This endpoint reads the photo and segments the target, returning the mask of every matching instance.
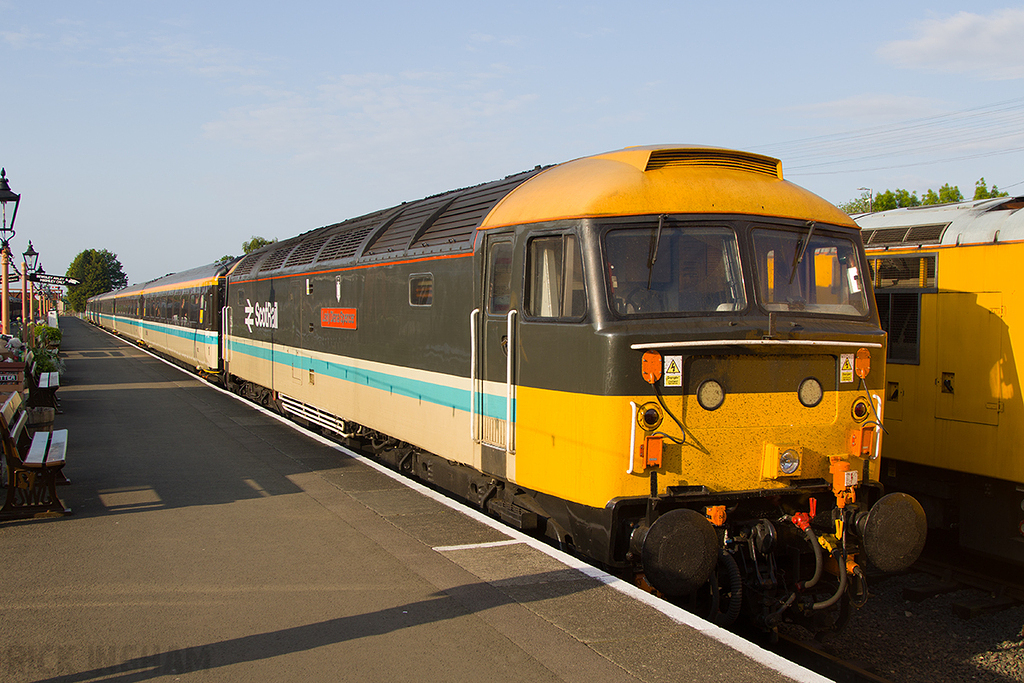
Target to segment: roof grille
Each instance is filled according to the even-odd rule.
[[[298,266],[312,263],[320,249],[327,242],[328,236],[326,235],[306,241],[300,242],[299,246],[292,252],[287,261],[286,267]]]
[[[262,265],[258,272],[262,272],[280,269],[286,258],[295,246],[294,243],[287,246],[275,250],[267,260]]]
[[[373,228],[373,224],[335,234],[331,240],[319,254],[318,261],[323,261],[353,257],[361,243]]]
[[[247,255],[237,266],[232,273],[232,277],[237,277],[249,275],[257,261],[263,256],[263,252]]]
[[[937,244],[941,242],[942,236],[949,224],[941,224],[907,227],[868,229],[862,230],[862,239],[865,246],[887,246],[905,244]]]
[[[778,160],[768,157],[739,152],[708,149],[668,149],[653,151],[648,160],[646,171],[668,168],[698,166],[707,166],[724,168],[774,177],[782,179],[781,164]]]

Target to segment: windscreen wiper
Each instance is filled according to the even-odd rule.
[[[648,278],[647,289],[650,290],[652,285],[653,272],[653,268],[657,258],[664,220],[667,216],[664,214],[660,215],[656,235],[649,255],[648,264],[649,274]]]
[[[789,278],[788,284],[792,284],[796,271],[804,256],[816,226],[816,221],[807,221],[808,232],[805,237],[797,243],[795,258]]]

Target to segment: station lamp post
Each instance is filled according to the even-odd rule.
[[[32,299],[30,295],[32,285],[28,278],[34,272],[38,263],[39,254],[33,248],[31,241],[29,241],[27,250],[23,252],[22,275],[22,326],[24,331],[27,331],[27,327],[33,316],[33,310]]]
[[[9,242],[15,235],[14,225],[18,207],[20,203],[20,195],[12,192],[6,177],[5,169],[0,168],[0,206],[2,206],[2,224],[0,224],[0,271],[2,271],[2,311],[0,311],[0,322],[3,334],[10,334],[9,289],[8,272],[10,256]],[[15,203],[9,227],[6,220],[6,210],[9,202]]]
[[[35,289],[30,278],[39,268],[39,254],[36,250],[32,248],[32,240],[29,240],[29,248],[23,253],[22,266],[22,329],[29,330],[29,324],[36,320],[33,310],[35,307],[35,296],[33,296]],[[28,297],[28,314],[26,314],[26,309],[25,302]]]
[[[861,187],[857,190],[863,191],[867,191],[869,194],[869,213],[873,212],[873,189],[865,187]]]
[[[42,300],[41,296],[42,284],[33,281],[30,285],[30,290],[33,294],[31,301],[32,306],[36,306],[38,303],[38,311],[41,317],[42,315]],[[42,275],[46,273],[41,266],[33,270],[33,275]],[[32,316],[35,321],[35,315],[33,312]]]

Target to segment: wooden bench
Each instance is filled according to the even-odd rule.
[[[60,413],[59,402],[55,393],[60,386],[60,376],[58,371],[39,372],[33,351],[29,351],[25,359],[28,376],[29,394],[29,403],[34,406],[44,406],[51,407]]]
[[[62,471],[65,464],[68,430],[41,431],[29,436],[27,428],[28,417],[20,392],[14,392],[4,403],[0,413],[0,435],[3,441],[3,454],[6,473],[6,500],[0,512],[0,518],[49,517],[71,514],[71,510],[62,503],[57,495],[56,486],[64,480]]]

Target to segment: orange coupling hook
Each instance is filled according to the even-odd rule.
[[[714,526],[719,527],[724,526],[726,519],[726,506],[722,505],[710,506],[706,508],[706,515],[709,520]]]

